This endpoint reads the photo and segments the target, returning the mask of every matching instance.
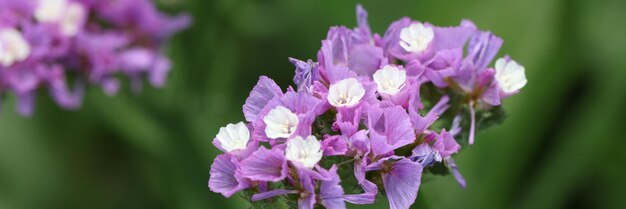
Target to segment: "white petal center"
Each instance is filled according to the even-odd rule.
[[[327,98],[330,104],[335,107],[351,107],[359,103],[365,93],[365,90],[363,86],[357,79],[353,78],[349,78],[340,81],[330,86]]]
[[[432,28],[424,26],[422,23],[413,23],[407,27],[403,28],[400,33],[400,43],[399,41],[400,46],[408,52],[418,53],[424,51],[428,46],[432,40],[434,36],[434,32]]]
[[[22,61],[28,57],[30,53],[31,49],[29,43],[26,41],[21,32],[13,28],[2,28],[0,31],[0,62],[3,66],[7,67],[11,65],[16,62]]]
[[[397,66],[387,65],[381,69],[377,71],[373,74],[373,79],[377,85],[377,89],[379,93],[383,93],[389,95],[394,95],[398,93],[402,88],[405,84],[406,80],[406,73],[404,70],[400,70]]]
[[[292,112],[288,109],[282,106],[278,106],[273,109],[264,117],[263,121],[265,122],[266,126],[265,132],[268,137],[272,139],[283,138],[287,138],[293,134],[296,130],[299,120],[296,114]]]
[[[36,19],[41,22],[56,22],[60,20],[63,16],[68,3],[67,0],[39,0],[34,14]]]
[[[62,33],[67,36],[72,36],[76,35],[81,27],[86,16],[86,10],[82,4],[74,2],[69,2],[66,0],[40,0],[37,5],[35,12],[35,17],[39,22],[58,23]]]
[[[72,36],[76,35],[82,26],[84,19],[86,15],[86,11],[84,7],[80,4],[76,3],[70,3],[67,8],[65,14],[60,22],[61,30],[64,34],[68,36]]]
[[[220,128],[219,132],[216,137],[223,149],[229,152],[236,150],[240,150],[246,148],[250,138],[250,134],[248,129],[243,122],[240,122],[236,124],[229,124],[225,127]]]
[[[508,61],[503,58],[501,58],[496,61],[496,65],[495,69],[496,71],[495,78],[498,84],[503,91],[508,94],[514,93],[522,88],[526,85],[527,81],[525,73],[525,69],[523,66],[512,60]]]
[[[305,140],[300,136],[296,136],[288,141],[286,151],[286,157],[289,161],[296,162],[307,168],[312,168],[321,160],[323,153],[320,142],[316,138],[315,136],[308,136]]]

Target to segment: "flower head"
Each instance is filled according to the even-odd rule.
[[[243,178],[237,171],[239,163],[236,159],[229,155],[223,155],[225,154],[217,156],[211,168],[209,181],[208,183],[209,187],[212,191],[222,193],[224,196],[229,197],[238,192],[248,187],[249,187],[249,181]]]
[[[228,197],[243,189],[245,198],[253,202],[251,208],[258,208],[254,202],[272,198],[260,204],[281,207],[298,205],[298,209],[310,209],[318,207],[346,209],[346,202],[357,204],[374,204],[379,192],[385,192],[391,209],[408,209],[416,201],[423,172],[443,173],[441,169],[448,169],[462,187],[467,185],[452,156],[459,152],[463,143],[473,144],[477,121],[488,121],[502,114],[490,114],[503,98],[518,92],[526,83],[523,67],[507,58],[496,61],[495,69],[488,67],[503,41],[489,32],[479,31],[472,22],[465,20],[455,27],[440,27],[406,18],[393,22],[382,37],[370,30],[366,11],[358,4],[357,9],[357,27],[353,29],[343,26],[331,27],[317,55],[317,61],[288,59],[296,68],[293,80],[296,86],[287,88],[285,93],[272,79],[262,76],[250,93],[242,109],[248,124],[231,124],[221,128],[213,144],[229,153],[220,155],[212,167],[209,188]],[[133,52],[127,57],[129,64],[144,66],[141,54]],[[361,188],[357,193],[344,192],[343,188]],[[468,140],[460,138],[462,130],[469,130]],[[469,123],[461,123],[462,116],[470,116]],[[124,18],[109,17],[124,23]],[[349,174],[349,181],[340,182]],[[120,0],[129,5],[135,3]]]

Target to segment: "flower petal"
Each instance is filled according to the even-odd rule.
[[[250,93],[243,107],[244,116],[248,122],[253,122],[257,121],[257,117],[261,111],[267,104],[271,100],[275,97],[283,94],[279,86],[271,79],[265,76],[261,76],[253,89]]]
[[[323,175],[327,175],[329,178],[329,180],[321,182],[320,188],[320,192],[319,196],[321,200],[321,204],[327,208],[338,209],[345,209],[346,207],[345,203],[343,199],[344,191],[340,184],[341,181],[339,176],[337,173],[337,168],[338,167],[334,166],[328,171],[319,170]]]
[[[393,107],[381,108],[377,108],[375,107],[369,110],[368,115],[368,126],[370,133],[370,137],[372,145],[372,150],[374,155],[380,155],[384,154],[411,143],[415,140],[415,133],[411,123],[410,118],[406,111],[401,106],[391,106]]]
[[[277,149],[268,150],[264,146],[259,149],[247,158],[241,162],[241,175],[251,180],[258,181],[269,181],[276,182],[284,179],[287,175],[287,162],[284,156],[284,151]]]
[[[385,190],[390,204],[390,209],[408,209],[414,202],[417,196],[421,181],[421,175],[423,168],[420,164],[413,162],[408,159],[403,159],[394,163],[390,172],[383,174],[383,182],[385,186]]]
[[[217,156],[214,162],[211,167],[209,180],[208,185],[211,190],[212,191],[220,193],[227,197],[229,197],[238,192],[250,186],[247,181],[243,179],[238,177],[239,176],[236,172],[239,163],[231,155],[225,154]]]

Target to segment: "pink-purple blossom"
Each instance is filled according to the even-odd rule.
[[[246,123],[228,124],[217,134],[214,144],[225,153],[219,156],[212,167],[209,183],[210,190],[230,196],[237,191],[246,190],[244,198],[250,201],[253,209],[265,204],[279,204],[296,205],[301,209],[315,208],[319,206],[336,209],[346,208],[346,203],[359,204],[373,204],[383,190],[391,209],[408,209],[416,200],[423,175],[452,174],[463,188],[466,183],[452,157],[460,151],[462,146],[474,143],[474,133],[479,125],[476,119],[489,120],[476,112],[490,112],[500,107],[502,99],[517,94],[526,83],[523,66],[506,56],[492,63],[503,40],[489,32],[480,31],[471,21],[463,20],[458,26],[441,27],[405,17],[391,24],[383,36],[371,32],[367,19],[368,13],[358,4],[357,9],[357,27],[353,29],[343,26],[331,27],[317,54],[317,61],[288,58],[295,67],[294,86],[282,89],[270,78],[262,76],[250,93],[243,107]]]

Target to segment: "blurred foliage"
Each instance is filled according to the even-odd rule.
[[[228,199],[209,191],[206,185],[209,167],[218,151],[209,143],[221,125],[242,120],[241,106],[259,75],[269,75],[282,86],[290,85],[293,68],[287,60],[289,56],[302,59],[314,58],[330,25],[355,25],[355,1],[223,0],[159,0],[167,11],[190,11],[194,17],[194,27],[176,36],[168,51],[175,64],[164,89],[145,88],[141,94],[134,94],[127,88],[114,97],[107,97],[98,89],[90,89],[82,108],[72,112],[61,110],[44,95],[39,96],[35,116],[25,119],[13,111],[13,98],[2,102],[3,110],[0,114],[0,209],[85,208],[246,208],[246,201],[235,197]],[[505,101],[507,119],[502,125],[477,134],[477,143],[457,156],[455,160],[468,181],[468,188],[462,190],[451,176],[441,177],[432,176],[422,185],[415,208],[626,208],[626,158],[624,133],[626,114],[626,26],[626,0],[538,0],[516,1],[481,0],[477,1],[422,1],[362,1],[369,14],[374,32],[383,33],[388,24],[404,15],[442,25],[456,25],[463,18],[471,19],[482,29],[490,30],[506,40],[502,50],[525,65],[529,82],[523,93]],[[387,208],[386,200],[380,199],[375,206],[353,208]]]

